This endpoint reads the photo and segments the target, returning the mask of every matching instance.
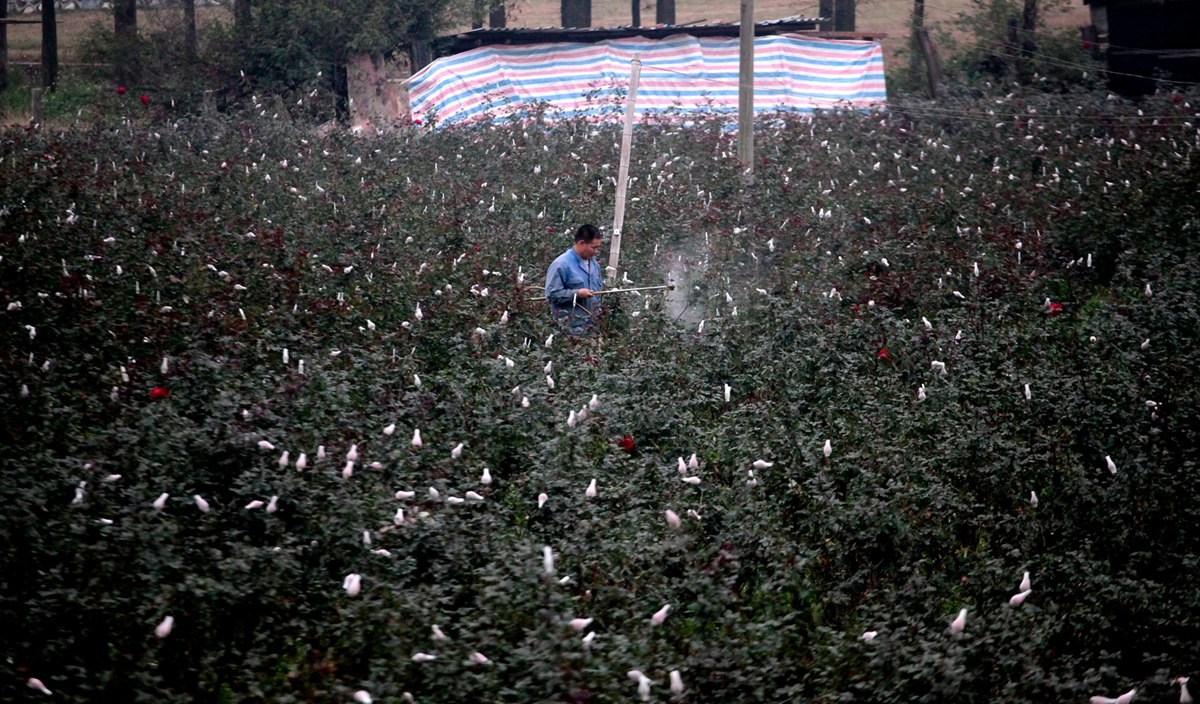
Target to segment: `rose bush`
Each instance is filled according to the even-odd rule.
[[[34,676],[63,701],[347,701],[361,689],[378,701],[628,701],[638,696],[637,668],[657,701],[1046,702],[1138,689],[1150,699],[1173,697],[1171,681],[1195,666],[1198,448],[1195,375],[1189,374],[1200,328],[1195,108],[1164,96],[1133,105],[1092,94],[959,97],[936,106],[896,101],[888,114],[831,113],[761,124],[753,190],[743,188],[733,136],[714,120],[643,125],[636,133],[621,263],[632,281],[649,285],[683,271],[671,301],[634,295],[613,303],[605,334],[577,341],[560,333],[532,296],[576,224],[611,217],[619,130],[577,121],[413,133],[367,140],[340,133],[324,137],[254,116],[192,118],[172,124],[96,123],[46,135],[10,129],[0,138],[0,377],[0,526],[0,651],[8,668],[0,699],[29,698]],[[1008,605],[1026,571],[1033,588],[1021,606]],[[684,693],[669,691],[669,671],[680,670]],[[962,633],[949,624],[966,607]]]

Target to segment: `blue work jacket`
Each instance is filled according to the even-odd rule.
[[[554,260],[547,270],[545,294],[550,303],[553,317],[569,327],[571,334],[580,334],[592,325],[601,311],[600,296],[595,296],[585,299],[576,299],[576,292],[581,288],[587,288],[595,292],[602,290],[601,267],[595,259],[582,260],[572,247]]]

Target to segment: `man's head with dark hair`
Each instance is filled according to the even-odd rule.
[[[574,242],[588,242],[601,237],[598,227],[591,224],[582,224],[576,231],[574,237]]]
[[[575,231],[575,238],[574,249],[580,259],[587,260],[593,259],[599,251],[603,243],[602,236],[597,227],[591,224],[583,224]]]

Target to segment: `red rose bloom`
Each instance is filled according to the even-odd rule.
[[[127,89],[123,86],[118,86],[117,89],[117,94],[120,95],[125,95],[127,91]]]
[[[1063,311],[1063,307],[1061,303],[1057,302],[1051,302],[1047,310],[1048,314],[1053,315],[1058,315]]]
[[[877,357],[882,361],[886,361],[891,359],[888,351],[885,347],[881,347],[877,353]]]
[[[148,106],[150,101],[147,95],[143,94],[139,97],[141,102],[144,106]]]
[[[170,394],[169,390],[163,387],[154,387],[150,392],[150,398],[154,401],[162,400],[168,398]]]
[[[618,441],[617,445],[628,453],[631,453],[635,447],[634,439],[630,435],[626,434]]]

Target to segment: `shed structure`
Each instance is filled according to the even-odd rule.
[[[1101,46],[1107,45],[1107,61],[1110,72],[1110,85],[1115,91],[1125,94],[1146,94],[1154,91],[1157,79],[1200,84],[1200,3],[1196,0],[1084,0],[1090,11],[1094,36]]]

